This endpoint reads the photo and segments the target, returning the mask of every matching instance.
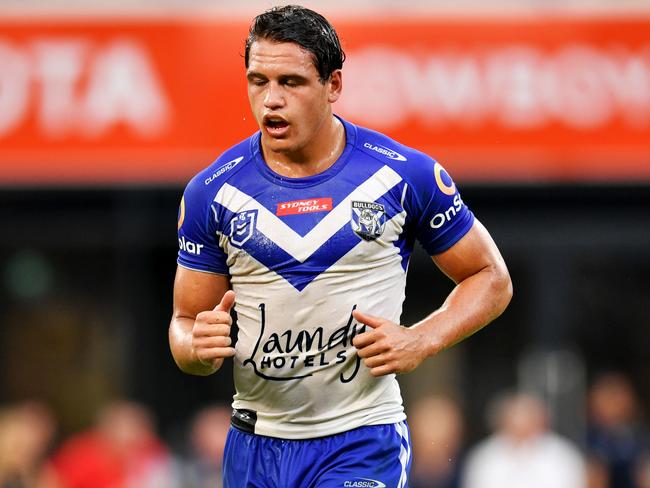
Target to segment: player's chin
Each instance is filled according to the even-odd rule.
[[[275,152],[282,153],[288,153],[292,152],[295,148],[295,143],[289,138],[283,138],[267,136],[263,138],[264,145],[270,149]]]

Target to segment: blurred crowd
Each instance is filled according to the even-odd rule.
[[[588,423],[584,440],[570,440],[553,431],[548,408],[540,398],[527,392],[513,391],[498,395],[486,410],[489,435],[471,444],[467,439],[467,424],[461,405],[449,397],[429,396],[419,399],[408,411],[414,454],[410,487],[418,488],[650,488],[650,446],[647,427],[642,416],[637,395],[627,378],[612,372],[595,380],[588,393]],[[117,401],[105,406],[98,414],[92,427],[63,439],[58,435],[56,418],[45,404],[26,401],[0,408],[0,488],[219,488],[222,455],[231,411],[224,405],[205,406],[195,413],[181,441],[166,443],[157,432],[153,413],[143,405],[128,401]]]
[[[588,421],[584,439],[569,440],[552,429],[548,407],[540,397],[528,392],[509,392],[496,396],[486,414],[490,435],[470,446],[465,443],[462,409],[450,398],[429,397],[419,401],[411,411],[410,420],[412,431],[414,456],[411,488],[650,488],[650,445],[647,425],[642,417],[638,397],[628,379],[619,373],[607,373],[593,381],[587,397]]]
[[[164,442],[156,431],[152,413],[144,406],[134,402],[120,401],[109,404],[100,411],[93,426],[68,438],[57,440],[55,421],[50,411],[43,404],[23,403],[6,407],[0,414],[0,488],[217,488],[221,487],[220,464],[230,419],[230,410],[224,406],[208,406],[198,411],[193,418],[185,440],[173,449]]]

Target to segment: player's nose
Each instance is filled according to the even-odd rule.
[[[284,96],[281,88],[278,84],[274,83],[269,83],[265,92],[264,101],[264,106],[269,109],[275,109],[280,108],[284,106]]]

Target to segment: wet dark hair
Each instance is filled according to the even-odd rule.
[[[345,58],[345,54],[342,49],[336,32],[332,26],[323,16],[312,10],[297,5],[286,5],[288,6],[275,7],[257,16],[252,22],[246,42],[244,58],[246,69],[249,65],[249,53],[252,44],[259,39],[265,39],[277,42],[293,42],[312,54],[313,60],[321,82],[329,79],[333,71],[341,69]]]

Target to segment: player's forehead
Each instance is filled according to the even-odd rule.
[[[314,63],[313,55],[297,43],[289,42],[278,42],[266,39],[258,39],[251,44],[249,54],[249,64],[247,70],[247,74],[254,73],[271,74],[288,74],[288,72],[293,72],[298,73],[304,76],[318,76],[318,72]]]

